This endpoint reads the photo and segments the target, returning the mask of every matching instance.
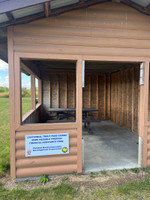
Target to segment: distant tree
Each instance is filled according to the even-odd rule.
[[[31,95],[31,90],[30,89],[22,88],[22,97],[30,97]]]
[[[9,92],[9,88],[0,86],[0,93],[2,93]]]

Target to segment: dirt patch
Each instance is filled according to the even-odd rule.
[[[77,188],[78,191],[83,192],[87,194],[91,193],[91,191],[102,188],[115,186],[116,185],[124,185],[124,184],[129,182],[141,180],[147,177],[150,177],[150,174],[148,174],[141,170],[140,171],[139,173],[135,173],[130,170],[129,169],[127,173],[123,173],[119,171],[108,171],[105,176],[100,173],[96,174],[92,177],[91,178],[90,174],[83,175],[75,174],[66,175],[50,177],[50,181],[45,184],[41,184],[38,179],[33,181],[29,180],[20,182],[16,182],[12,180],[8,173],[4,178],[0,178],[1,183],[2,181],[3,186],[9,190],[11,190],[18,187],[26,190],[30,190],[35,188],[42,187],[46,188],[49,187],[54,187],[63,182],[67,183]]]

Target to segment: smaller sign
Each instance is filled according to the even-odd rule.
[[[62,154],[69,154],[69,134],[67,133],[59,133],[57,134],[49,134],[31,135],[26,135],[25,138],[25,155],[26,157],[39,156],[51,155]]]
[[[82,63],[82,88],[84,88],[85,84],[85,60],[83,60]]]
[[[140,68],[140,80],[139,78],[140,82],[140,85],[144,85],[145,77],[144,79],[145,75],[145,63],[143,63],[145,62],[141,63]]]

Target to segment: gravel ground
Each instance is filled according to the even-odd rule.
[[[150,174],[146,173],[142,170],[141,169],[139,173],[134,173],[134,172],[130,170],[129,169],[127,173],[123,173],[119,171],[107,171],[105,176],[100,172],[97,174],[93,174],[92,177],[90,173],[85,175],[81,174],[73,174],[67,175],[55,176],[51,177],[49,181],[45,184],[41,184],[39,180],[31,180],[15,182],[15,181],[11,179],[10,175],[8,174],[7,173],[5,177],[0,178],[1,183],[2,181],[3,186],[9,190],[11,190],[18,187],[27,190],[31,190],[38,187],[54,187],[61,183],[62,182],[64,182],[73,186],[79,191],[85,193],[83,194],[88,194],[92,192],[94,190],[102,188],[109,187],[117,185],[122,185],[129,182],[141,180],[147,177],[150,177]]]

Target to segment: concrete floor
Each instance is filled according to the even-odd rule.
[[[138,135],[135,134],[126,129],[121,127],[117,125],[111,121],[103,121],[99,122],[93,122],[90,124],[91,132],[89,134],[85,128],[83,128],[84,150],[83,163],[84,161],[84,173],[94,172],[104,170],[111,170],[127,168],[131,168],[138,167]]]

